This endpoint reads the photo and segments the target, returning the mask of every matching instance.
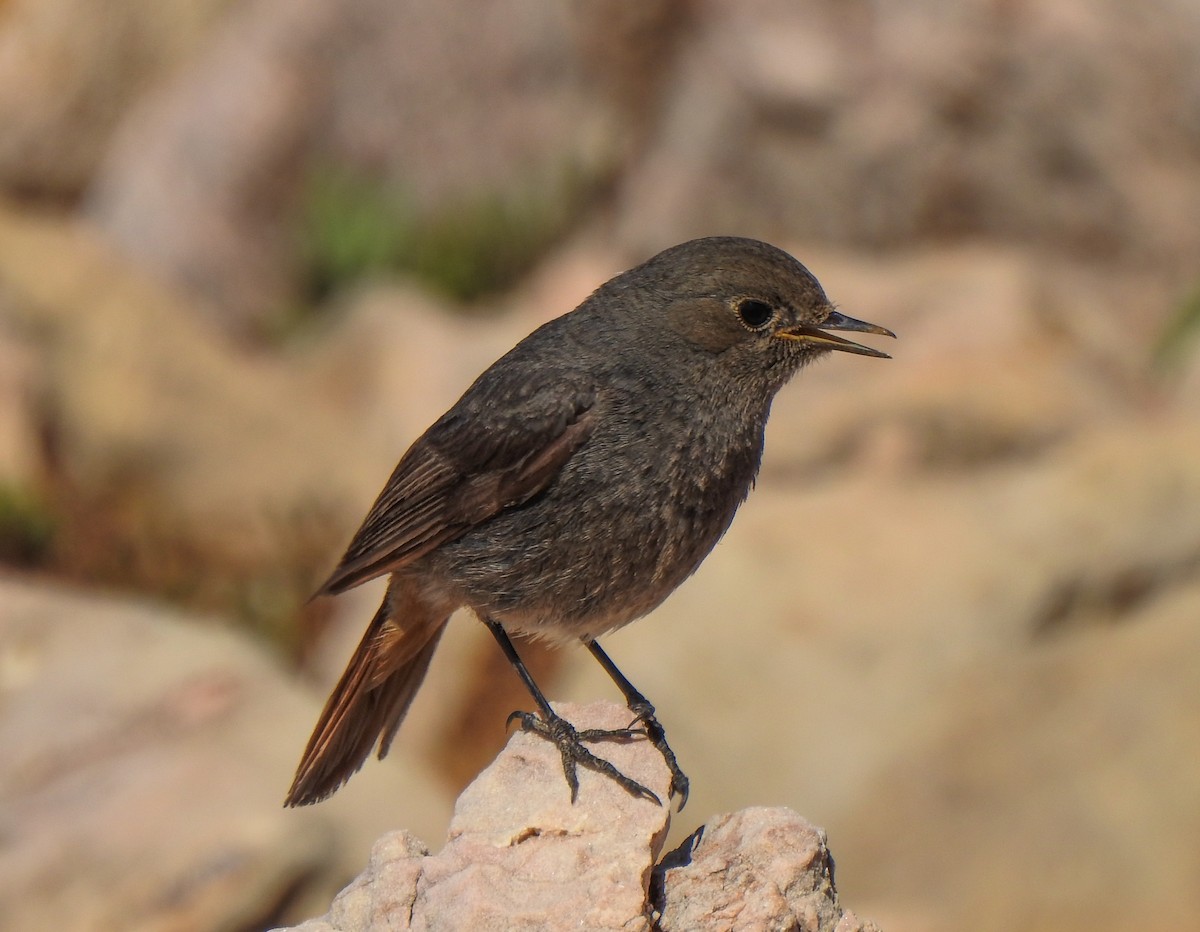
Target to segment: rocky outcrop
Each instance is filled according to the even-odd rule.
[[[262,928],[266,923],[298,920],[322,907],[362,860],[381,823],[404,819],[424,832],[440,831],[446,807],[441,792],[420,764],[401,754],[373,766],[327,806],[299,811],[282,809],[283,793],[318,707],[263,651],[211,619],[190,617],[155,606],[0,579],[0,814],[0,915],[5,929],[110,932]],[[423,804],[405,811],[404,801],[416,798]]]
[[[318,708],[381,595],[369,588],[305,605],[406,446],[502,351],[635,260],[695,232],[761,235],[795,252],[846,312],[896,329],[892,362],[843,359],[810,367],[775,402],[758,486],[705,566],[649,618],[605,640],[620,667],[653,698],[694,783],[689,817],[770,801],[810,814],[831,832],[845,898],[895,932],[1183,928],[1199,909],[1200,770],[1192,760],[1200,727],[1200,357],[1196,341],[1200,186],[1195,121],[1200,7],[1163,0],[880,4],[605,0],[573,5],[367,0],[0,1],[0,563],[39,580],[0,586],[0,925],[36,930],[195,927],[295,921],[320,912],[361,867],[383,826],[402,825],[431,843],[443,838],[454,797],[503,747],[503,714],[526,700],[488,634],[468,618],[455,619],[389,760],[372,763],[328,804],[286,816],[278,801]],[[523,238],[543,196],[568,213],[574,235],[533,249],[540,263],[516,284],[461,311],[403,265],[364,265],[310,294],[314,246],[371,260],[395,244],[399,188],[493,259]],[[585,650],[526,654],[548,694],[567,701],[615,695]],[[307,669],[307,690],[227,628],[241,623]],[[222,621],[97,592],[100,585],[214,610]],[[264,324],[285,331],[252,351],[231,337]],[[721,835],[711,819],[695,857]]]
[[[230,330],[253,332],[300,294],[312,223],[342,222],[365,198],[377,207],[373,246],[387,258],[388,238],[403,237],[399,253],[412,261],[448,232],[457,250],[482,227],[496,226],[485,247],[493,258],[524,265],[578,214],[619,159],[626,135],[603,82],[596,79],[580,7],[543,8],[533,15],[519,2],[493,3],[482,22],[476,4],[456,0],[431,6],[417,3],[252,0],[237,6],[203,53],[130,115],[96,180],[92,213],[129,255],[207,301],[200,306]]]
[[[754,808],[712,818],[662,861],[655,872],[656,890],[654,903],[661,912],[656,927],[664,932],[707,932],[774,929],[801,932],[880,932],[876,923],[861,920],[840,906],[834,883],[834,866],[824,832],[787,808]]]
[[[517,733],[497,759],[459,798],[446,846],[435,855],[406,830],[386,835],[376,844],[366,870],[336,898],[327,916],[296,926],[296,932],[338,932],[382,928],[394,930],[547,930],[578,928],[591,930],[685,932],[782,929],[810,932],[877,932],[875,924],[861,922],[839,906],[825,834],[788,809],[750,809],[712,819],[661,861],[659,857],[671,820],[670,807],[631,797],[605,777],[582,771],[578,799],[572,804],[555,748],[539,737]],[[658,753],[643,740],[599,744],[600,754],[666,799],[669,775]],[[628,711],[609,703],[559,708],[577,727],[617,729],[628,725]]]
[[[12,0],[3,4],[0,19],[0,157],[0,189],[65,203],[74,200],[89,182],[111,142],[113,131],[135,100],[170,72],[178,60],[202,44],[209,28],[231,4],[226,0],[194,0],[146,5],[134,0],[116,0],[100,5],[83,0]]]

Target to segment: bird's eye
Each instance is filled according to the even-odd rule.
[[[758,330],[771,322],[775,315],[774,309],[767,303],[752,299],[744,299],[736,305],[736,313],[743,324],[751,329]]]

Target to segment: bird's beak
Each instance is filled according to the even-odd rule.
[[[892,358],[887,354],[865,345],[850,341],[826,332],[824,330],[851,331],[877,334],[895,338],[895,334],[886,328],[849,317],[832,310],[819,327],[811,324],[804,324],[778,331],[777,337],[811,344],[821,349],[842,351],[881,358]]]

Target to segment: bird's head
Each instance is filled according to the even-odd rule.
[[[774,392],[804,364],[833,350],[888,359],[888,354],[837,335],[846,332],[896,336],[888,329],[847,316],[835,309],[815,277],[799,262],[784,251],[757,240],[733,237],[711,237],[687,242],[662,252],[626,275],[636,277],[639,289],[649,288],[663,314],[645,314],[644,302],[637,326],[646,331],[647,342],[656,347],[662,339],[684,344],[694,355],[730,370],[739,380],[762,381]]]

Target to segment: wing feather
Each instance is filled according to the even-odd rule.
[[[527,381],[515,386],[495,378],[490,386],[486,375],[412,446],[397,466],[321,593],[339,593],[384,573],[399,569],[504,510],[529,500],[549,486],[571,455],[584,444],[593,430],[595,391],[589,382],[559,374],[540,385]]]

